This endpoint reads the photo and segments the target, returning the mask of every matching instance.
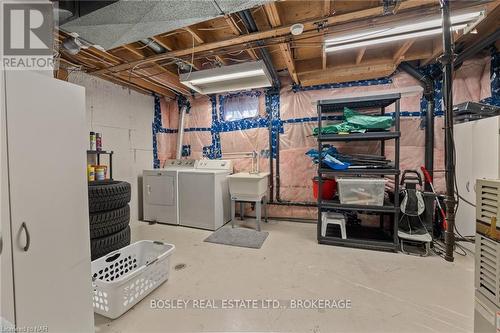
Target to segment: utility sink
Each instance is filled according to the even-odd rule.
[[[260,198],[265,195],[268,189],[268,176],[271,174],[268,172],[252,173],[246,172],[242,172],[227,176],[229,181],[229,187],[232,200],[233,199],[241,199],[239,200],[247,199]]]

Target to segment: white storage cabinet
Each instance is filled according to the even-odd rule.
[[[499,133],[500,129],[500,116],[497,116],[454,125],[454,138],[456,154],[456,178],[459,194],[468,201],[475,204],[476,200],[476,179],[500,179],[500,137]],[[461,200],[456,215],[456,226],[461,235],[466,236],[475,236],[476,213],[475,208]]]
[[[2,88],[1,191],[1,234],[3,246],[1,256],[1,301],[0,316],[12,323],[20,330],[45,329],[49,332],[94,332],[94,321],[92,303],[91,272],[86,171],[87,127],[85,117],[85,93],[84,88],[32,72],[20,70],[4,72],[4,84]]]

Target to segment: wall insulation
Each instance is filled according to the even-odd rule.
[[[221,109],[222,102],[226,95],[209,96],[197,96],[190,99],[191,109],[186,118],[184,145],[190,145],[190,158],[224,158],[224,153],[257,151],[262,153],[261,170],[269,170],[269,139],[273,140],[273,147],[276,147],[276,139],[279,131],[281,185],[280,196],[282,201],[305,202],[314,202],[311,179],[316,175],[316,167],[304,153],[312,148],[317,148],[316,140],[312,135],[312,130],[317,124],[317,114],[315,101],[341,95],[374,91],[388,92],[397,91],[403,92],[401,103],[401,169],[419,169],[424,162],[424,119],[426,107],[426,102],[422,95],[422,89],[417,81],[404,72],[398,72],[390,77],[373,80],[359,81],[302,88],[284,83],[280,91],[262,90],[259,95],[259,117],[229,122],[223,121]],[[498,64],[496,70],[490,70],[490,63],[498,63],[498,52],[494,56],[467,61],[455,72],[454,91],[455,104],[467,101],[486,101],[496,98],[492,93],[492,87],[498,75]],[[155,105],[155,118],[153,124],[153,138],[155,167],[160,167],[166,159],[174,158],[177,137],[178,111],[177,101],[172,101],[156,98]],[[438,190],[444,190],[444,141],[441,83],[437,82],[435,86],[436,105],[434,161],[435,179]],[[270,216],[312,218],[316,218],[315,208],[299,207],[271,206]],[[341,152],[379,153],[380,143],[353,143],[339,143],[335,145]],[[250,170],[250,159],[235,159],[235,172]],[[393,146],[389,142],[386,146],[386,154],[392,158],[394,151]],[[387,113],[393,112],[393,107],[388,107]]]

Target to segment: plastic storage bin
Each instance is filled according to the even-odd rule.
[[[384,193],[386,180],[382,178],[337,178],[340,202],[341,204],[368,205],[383,206],[384,200]]]
[[[170,266],[170,257],[175,249],[174,245],[155,241],[143,240],[113,252],[92,262],[93,306],[96,313],[112,319],[119,317],[169,278]]]

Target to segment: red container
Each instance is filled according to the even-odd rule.
[[[327,200],[333,199],[336,193],[336,181],[333,179],[323,179],[322,192],[322,199]],[[317,177],[316,177],[312,179],[313,183],[313,195],[316,200],[318,197],[318,181]]]

